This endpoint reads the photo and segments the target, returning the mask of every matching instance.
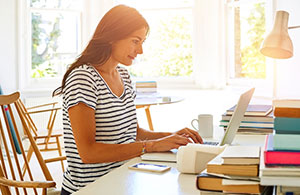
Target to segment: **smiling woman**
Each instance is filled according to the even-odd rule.
[[[119,5],[114,7],[105,14],[99,23],[93,36],[86,48],[66,72],[62,81],[62,86],[53,92],[54,95],[63,94],[63,116],[65,152],[67,157],[68,167],[64,175],[62,194],[69,194],[74,192],[114,169],[124,164],[124,161],[148,152],[156,152],[167,151],[187,144],[191,142],[201,143],[202,139],[197,132],[187,128],[180,129],[174,133],[149,131],[139,127],[136,114],[136,108],[134,102],[136,94],[131,84],[131,80],[127,70],[118,64],[122,64],[128,67],[138,55],[143,53],[142,45],[146,38],[149,30],[148,24],[141,14],[135,9],[124,5]]]

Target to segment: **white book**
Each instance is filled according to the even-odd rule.
[[[273,108],[274,107],[281,107],[296,108],[300,108],[300,99],[276,99],[272,101]]]
[[[259,164],[260,154],[260,147],[258,146],[230,146],[226,147],[221,155],[221,157],[223,160],[223,164]]]
[[[264,186],[273,186],[277,185],[286,186],[300,186],[300,177],[296,177],[280,176],[263,176],[261,177],[260,178],[260,184]]]

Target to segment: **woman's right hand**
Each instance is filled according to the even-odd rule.
[[[149,152],[159,152],[168,151],[172,149],[176,149],[180,147],[180,146],[184,146],[188,144],[188,143],[192,143],[188,136],[175,134],[171,134],[171,135],[158,139],[149,141],[146,142],[146,151]]]

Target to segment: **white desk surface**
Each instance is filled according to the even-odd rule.
[[[176,170],[176,163],[152,162],[158,164],[164,164],[170,166],[171,170],[164,173],[156,173],[139,171],[133,170],[129,170],[128,166],[136,163],[141,161],[140,157],[132,159],[122,166],[112,171],[106,175],[98,179],[94,182],[81,189],[74,194],[78,195],[83,194],[94,194],[117,195],[161,195],[159,194],[168,195],[199,195],[200,193],[196,186],[196,175],[190,174],[182,174]],[[233,144],[248,145],[256,145],[263,146],[265,138],[265,135],[244,135],[238,134],[235,138]],[[151,161],[147,161],[148,163]]]
[[[160,105],[167,104],[175,103],[183,101],[185,99],[182,97],[176,96],[172,96],[156,95],[152,95],[148,96],[144,95],[137,95],[136,99],[135,100],[135,105],[138,106]],[[164,101],[164,97],[166,97],[170,99],[166,101]]]

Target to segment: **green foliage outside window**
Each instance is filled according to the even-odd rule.
[[[242,70],[242,74],[241,76],[245,78],[265,78],[266,76],[266,60],[265,56],[262,55],[259,50],[262,43],[265,31],[265,3],[258,3],[254,5],[254,9],[252,9],[250,15],[247,19],[248,24],[250,25],[250,29],[247,33],[249,40],[251,44],[243,48],[242,47],[241,54]]]
[[[161,76],[187,76],[191,75],[193,66],[192,57],[192,45],[191,30],[189,29],[190,23],[182,16],[176,16],[167,21],[162,21],[160,28],[161,40],[161,47],[158,51],[159,66],[158,71]]]
[[[63,17],[60,15],[56,16],[53,21],[43,19],[42,15],[36,12],[31,14],[32,35],[31,56],[32,69],[32,73],[31,77],[34,78],[53,77],[57,75],[57,73],[54,68],[54,61],[53,61],[56,56],[56,51],[58,47],[57,42],[61,32],[60,29],[60,19]],[[45,25],[50,26],[51,30],[50,31],[44,28]],[[31,0],[32,4],[40,0]],[[58,1],[58,5],[61,3]]]
[[[184,16],[176,15],[176,14],[171,17],[166,17],[161,20],[160,21],[157,32],[153,32],[150,26],[150,36],[153,36],[152,40],[146,40],[145,44],[149,44],[148,48],[144,45],[144,53],[139,60],[135,66],[129,68],[131,75],[141,77],[145,76],[154,77],[166,77],[183,76],[187,76],[191,75],[193,71],[192,52],[191,21],[188,21]]]

